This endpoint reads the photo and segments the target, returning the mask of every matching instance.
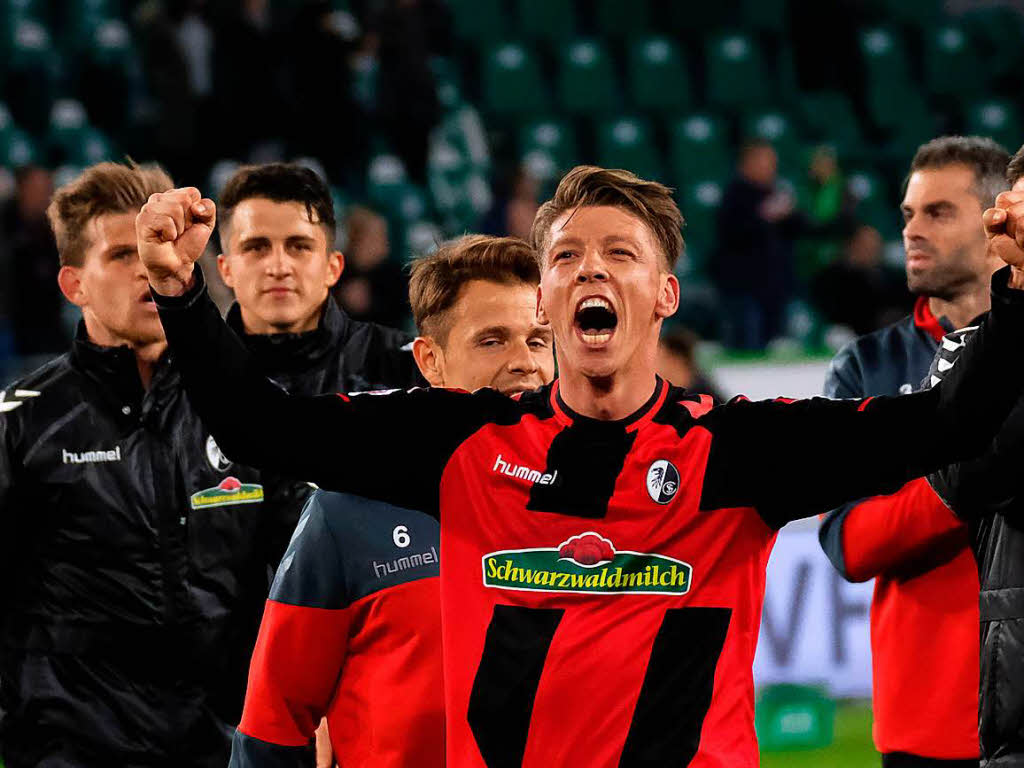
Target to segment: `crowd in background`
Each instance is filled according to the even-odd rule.
[[[160,161],[178,182],[211,191],[218,162],[241,163],[305,157],[338,190],[346,268],[334,296],[353,317],[409,328],[404,267],[411,253],[408,232],[396,230],[396,212],[367,189],[368,164],[383,151],[397,157],[410,184],[425,188],[449,98],[436,61],[459,61],[464,74],[476,66],[455,35],[453,5],[443,0],[370,0],[273,3],[269,0],[126,0],[120,4],[134,43],[131,65],[94,62],[63,74],[88,112],[88,121],[106,134],[120,157]],[[733,178],[719,178],[722,190],[709,243],[701,243],[702,271],[680,274],[686,289],[678,323],[733,349],[763,351],[780,339],[796,338],[805,349],[823,348],[886,324],[910,308],[899,259],[891,250],[899,213],[893,203],[890,231],[880,233],[877,216],[866,218],[837,152],[825,143],[805,152],[799,167],[780,170],[780,155],[770,140],[736,131]],[[53,150],[9,171],[12,182],[0,216],[0,375],[3,379],[65,348],[75,318],[56,291],[56,252],[45,219],[46,203],[69,163]],[[527,236],[536,207],[549,191],[545,180],[509,147],[512,128],[485,110],[482,153],[494,155],[487,174],[489,185],[470,212],[427,231],[425,244],[466,230]],[[838,69],[819,72],[812,64],[817,53],[850,49],[854,39],[833,25],[826,35],[806,20],[790,28],[797,81],[802,89],[858,80],[849,59],[831,56]],[[19,127],[45,133],[52,117],[49,103],[11,74],[0,95]],[[848,17],[854,29],[861,11],[855,2],[828,11]],[[808,313],[820,327],[840,329],[837,335],[807,333]],[[50,3],[51,16],[60,31],[61,3]],[[791,16],[806,4],[793,1]],[[885,182],[897,190],[895,174]],[[893,159],[894,169],[910,155]]]

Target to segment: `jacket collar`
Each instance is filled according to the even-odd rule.
[[[935,341],[940,342],[945,335],[955,330],[946,317],[936,318],[931,311],[927,296],[919,296],[915,303],[913,314],[914,325],[930,335]]]
[[[249,334],[244,331],[240,308],[236,301],[227,313],[227,323],[243,341],[248,348],[258,359],[262,367],[269,372],[284,372],[305,370],[313,367],[346,341],[350,333],[351,320],[338,306],[336,302],[329,296],[323,308],[320,323],[316,329],[304,333]]]
[[[156,403],[165,401],[165,395],[176,386],[178,376],[172,375],[170,355],[165,353],[158,362],[148,392],[143,387],[138,371],[135,354],[128,346],[107,347],[98,345],[89,340],[83,320],[79,322],[70,353],[71,364],[86,376],[99,384],[100,391],[111,397],[120,407],[141,408],[144,400]]]

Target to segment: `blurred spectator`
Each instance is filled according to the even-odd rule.
[[[911,302],[901,276],[893,274],[882,265],[883,241],[879,231],[870,225],[859,225],[848,240],[841,258],[824,269],[815,279],[812,285],[812,296],[819,311],[828,322],[848,326],[859,337],[896,321],[905,314]]]
[[[398,328],[406,326],[410,312],[408,301],[408,279],[401,267],[389,259],[390,246],[387,221],[372,210],[362,207],[354,207],[346,219],[347,245],[345,251],[344,270],[335,290],[335,296],[344,310],[355,319]]]
[[[491,209],[481,223],[480,229],[482,233],[497,236],[513,236],[528,240],[538,205],[539,186],[536,178],[524,167],[520,165],[506,182],[496,190],[494,203]]]
[[[179,183],[200,183],[211,159],[211,150],[217,147],[218,124],[206,125],[207,134],[200,142],[200,128],[203,116],[204,97],[209,96],[212,79],[210,64],[211,33],[205,19],[203,0],[146,0],[138,9],[135,16],[145,84],[150,103],[146,134],[149,140],[143,149],[146,157],[158,158]],[[235,116],[222,130],[241,130],[251,119]],[[230,98],[223,91],[217,98]]]
[[[794,239],[803,225],[803,217],[797,212],[793,193],[777,183],[777,155],[771,144],[763,140],[752,140],[741,148],[736,177],[726,189],[717,216],[717,250],[711,270],[720,292],[726,300],[728,317],[731,324],[726,333],[728,343],[738,348],[761,349],[782,331],[785,307],[792,285]]]
[[[344,180],[350,185],[360,182],[364,176],[369,140],[366,128],[367,116],[353,94],[351,58],[355,52],[358,29],[350,16],[343,17],[351,26],[339,24],[342,17],[333,11],[328,0],[313,0],[300,8],[290,28],[284,60],[286,114],[296,116],[283,127],[294,153],[316,157],[324,164],[331,179],[337,182]],[[339,120],[322,117],[326,105]]]
[[[823,145],[816,148],[812,154],[808,170],[807,200],[804,207],[809,227],[815,235],[844,237],[852,230],[854,200],[847,190],[844,178],[840,170],[835,150],[831,146]]]
[[[678,387],[683,387],[694,393],[710,395],[716,403],[726,402],[716,386],[701,370],[696,359],[696,349],[699,339],[691,330],[680,328],[668,332],[660,339],[658,372],[661,377]]]
[[[1,210],[3,241],[8,251],[10,283],[8,294],[15,353],[23,357],[52,356],[66,348],[69,338],[61,321],[63,302],[57,284],[59,265],[55,242],[46,216],[46,210],[53,192],[52,179],[49,171],[29,165],[18,170],[16,177],[16,194]]]
[[[387,0],[371,20],[372,44],[376,47],[379,66],[377,85],[377,109],[380,128],[414,180],[420,183],[425,183],[429,134],[441,116],[435,81],[430,64],[431,54],[437,50],[438,41],[447,39],[449,17],[446,5],[438,0]]]
[[[250,159],[258,146],[277,140],[284,128],[282,91],[279,78],[283,40],[272,23],[269,0],[222,0],[214,17],[215,46],[213,57],[213,83],[216,99],[213,111],[217,142],[214,146],[219,156],[242,160]],[[291,112],[294,120],[314,122],[321,119],[317,112]],[[307,79],[316,83],[325,75],[321,70],[306,71]]]

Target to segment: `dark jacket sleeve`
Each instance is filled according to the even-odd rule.
[[[325,489],[346,491],[437,515],[439,479],[446,463],[459,444],[496,412],[512,412],[516,404],[491,389],[470,394],[434,389],[348,397],[341,395],[301,396],[288,394],[265,377],[254,358],[221,318],[207,291],[200,271],[196,270],[196,284],[182,297],[156,297],[170,349],[181,372],[189,398],[222,449],[237,462],[315,483]]]
[[[984,451],[1020,396],[1024,377],[1024,292],[1007,287],[1008,266],[993,275],[992,311],[943,382],[932,390],[904,396],[846,400],[811,399],[752,402],[738,399],[709,412],[698,421],[713,434],[701,500],[704,509],[753,506],[771,526],[779,527],[790,520],[813,515],[851,499],[896,492],[905,483],[952,462],[972,458]],[[834,450],[821,450],[828,443]]]
[[[999,513],[1015,506],[1015,502],[1024,492],[1024,474],[1020,471],[1024,460],[1024,397],[1016,405],[990,446],[983,454],[976,458],[951,464],[930,474],[927,479],[938,496],[960,519],[968,521]],[[958,357],[973,340],[961,330],[946,336],[935,357],[925,384],[930,385],[941,380],[949,369],[958,364]]]

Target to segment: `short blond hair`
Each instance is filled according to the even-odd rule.
[[[601,168],[594,166],[577,166],[562,178],[552,199],[539,206],[531,231],[531,242],[539,257],[543,257],[553,222],[564,213],[579,207],[610,206],[619,208],[638,217],[649,227],[669,269],[674,269],[684,247],[682,231],[684,219],[672,195],[672,189],[658,182],[645,180],[626,170]]]
[[[466,235],[441,244],[435,252],[417,259],[412,263],[409,292],[410,303],[418,332],[422,335],[432,337],[442,345],[446,344],[450,328],[449,311],[456,302],[463,286],[470,281],[480,279],[508,285],[525,284],[536,286],[540,280],[537,258],[529,244],[517,237],[496,237],[481,235]]]
[[[61,266],[82,266],[89,243],[85,233],[88,223],[101,215],[135,212],[141,209],[151,195],[173,189],[173,182],[165,170],[156,164],[139,165],[104,162],[87,168],[75,179],[57,190],[47,210],[47,215],[56,240]]]

